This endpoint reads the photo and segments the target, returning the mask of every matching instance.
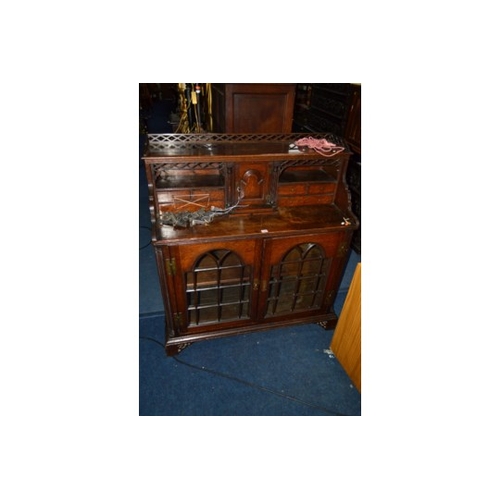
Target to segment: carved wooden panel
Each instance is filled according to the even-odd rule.
[[[237,195],[240,200],[241,208],[248,208],[254,206],[263,207],[271,205],[270,188],[270,178],[271,180],[270,170],[272,167],[270,163],[252,163],[243,163],[235,165],[235,183]]]

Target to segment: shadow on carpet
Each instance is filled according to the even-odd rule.
[[[175,357],[167,357],[163,347],[164,315],[153,315],[140,317],[139,361],[140,373],[139,415],[144,416],[150,415],[221,416],[361,416],[361,396],[329,349],[332,333],[315,324],[290,327],[194,343]]]

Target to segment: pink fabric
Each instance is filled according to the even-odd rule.
[[[324,156],[333,156],[343,151],[345,148],[339,146],[324,139],[317,139],[310,137],[298,139],[294,144],[298,147],[307,147],[313,149],[318,153]]]

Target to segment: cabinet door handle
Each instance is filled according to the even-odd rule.
[[[263,280],[262,282],[261,291],[263,292],[267,291],[267,280]]]
[[[253,290],[256,291],[259,289],[259,280],[257,279],[255,279],[253,283]]]

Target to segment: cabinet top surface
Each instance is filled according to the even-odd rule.
[[[219,240],[228,239],[245,239],[249,237],[259,238],[283,236],[297,234],[325,232],[330,234],[334,231],[342,231],[350,229],[351,223],[357,228],[357,221],[348,219],[350,215],[343,212],[336,206],[311,206],[307,207],[299,207],[281,208],[271,214],[249,214],[217,218],[209,225],[198,225],[188,228],[175,228],[168,226],[157,226],[156,231],[156,240],[163,240],[163,244],[175,242],[180,243],[189,243],[194,240],[207,239],[215,239]]]
[[[291,158],[299,156],[318,157],[322,156],[313,149],[293,146],[298,139],[310,137],[316,139],[324,139],[343,149],[343,153],[349,153],[348,145],[339,137],[329,134],[294,134],[149,134],[147,148],[143,159],[164,159],[173,158],[177,159],[197,157],[201,159],[222,160],[228,160],[232,157],[246,156],[250,157],[263,156],[274,156],[278,158]]]

